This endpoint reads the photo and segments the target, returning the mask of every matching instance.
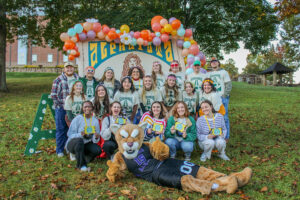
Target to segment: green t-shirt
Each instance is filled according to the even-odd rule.
[[[177,97],[175,97],[175,93],[173,89],[167,89],[168,96],[167,94],[166,96],[165,87],[164,87],[160,89],[163,100],[164,105],[169,107],[174,105],[176,102],[177,101],[183,100],[182,99],[182,97],[180,89],[179,89]]]
[[[187,78],[187,80],[194,84],[194,87],[197,92],[200,92],[203,80],[208,77],[206,76],[208,75],[201,73],[197,73],[199,74],[191,73],[193,74],[189,74]]]
[[[70,95],[66,97],[64,108],[66,110],[71,110],[73,115],[75,115],[75,116],[81,113],[82,104],[84,101],[84,99],[80,96],[82,95],[78,96],[74,96],[74,98],[73,102]]]
[[[86,94],[85,94],[87,98],[87,100],[91,100],[94,96],[95,95],[94,92],[93,83],[94,85],[94,80],[89,81],[89,79],[86,84]]]
[[[162,88],[164,84],[166,79],[164,75],[158,74],[156,74],[156,85],[158,89]]]
[[[106,87],[108,94],[111,100],[112,98],[113,100],[114,86],[112,82],[110,82],[104,81],[104,86]]]
[[[145,107],[146,111],[150,111],[152,103],[155,101],[160,101],[161,103],[162,99],[161,92],[159,90],[155,89],[156,90],[145,91],[144,98],[142,98],[142,91],[144,90],[139,90],[139,94],[140,102],[142,102]]]
[[[191,114],[195,114],[196,112],[196,107],[199,103],[198,97],[198,93],[196,92],[191,96],[190,96],[185,92],[187,91],[183,91],[182,96],[182,100],[187,104],[189,111]]]
[[[123,92],[117,91],[114,97],[114,101],[119,101],[121,104],[123,112],[129,119],[131,115],[133,110],[134,105],[140,104],[139,103],[139,99],[137,92],[131,93],[131,91],[127,92]]]
[[[217,71],[212,71],[208,74],[209,76],[213,81],[216,88],[217,92],[219,92],[221,96],[224,95],[225,89],[225,83],[230,82],[230,77],[227,71],[223,69],[221,69]]]

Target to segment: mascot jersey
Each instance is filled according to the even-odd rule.
[[[161,161],[154,159],[150,152],[149,147],[143,144],[140,149],[136,158],[132,159],[126,159],[123,155],[123,158],[129,171],[136,175],[138,177],[157,184],[162,186],[173,187],[181,189],[181,177],[185,175],[191,175],[195,177],[199,169],[199,166],[189,162],[175,159],[168,159]]]

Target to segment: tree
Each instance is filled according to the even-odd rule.
[[[152,17],[156,15],[161,15],[166,18],[175,17],[181,21],[185,27],[194,29],[194,38],[206,54],[217,56],[221,59],[221,52],[223,49],[226,53],[239,49],[238,41],[244,41],[245,47],[253,52],[257,52],[262,47],[267,45],[269,41],[275,37],[276,27],[278,21],[275,15],[274,10],[266,0],[257,1],[253,0],[246,1],[242,0],[169,0],[162,1],[158,0],[149,1],[133,0],[121,1],[123,0],[113,0],[83,1],[79,0],[67,1],[39,0],[11,0],[13,1],[2,0],[4,5],[1,11],[3,19],[3,13],[7,13],[7,17],[4,20],[8,35],[15,36],[24,34],[28,34],[28,39],[36,44],[43,44],[44,41],[54,47],[62,48],[63,44],[59,38],[60,33],[66,32],[68,28],[88,18],[97,18],[101,24],[106,24],[112,27],[118,28],[123,24],[128,24],[132,30],[150,29],[150,22]],[[4,55],[0,70],[2,75],[5,74],[5,52]],[[21,10],[26,11],[19,20],[16,13]],[[43,16],[37,17],[37,6],[42,11]],[[0,37],[4,44],[6,39],[6,33],[2,31],[4,37]],[[5,86],[5,80],[1,85],[1,89]]]
[[[231,79],[236,78],[238,75],[238,69],[235,65],[235,61],[231,58],[229,59],[224,63],[226,64],[221,64],[221,67],[225,69],[229,74]]]
[[[1,0],[0,5],[0,65],[0,91],[7,92],[8,90],[6,83],[5,61],[6,53],[6,41],[13,41],[16,37],[25,35],[29,38],[35,38],[38,42],[42,41],[41,33],[36,25],[38,20],[38,11],[34,5],[35,0]]]

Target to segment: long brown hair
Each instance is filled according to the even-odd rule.
[[[179,114],[177,113],[177,109],[179,104],[183,104],[185,108],[185,112],[184,117],[188,118],[190,115],[187,105],[182,101],[178,101],[178,103],[177,101],[173,108],[173,112],[172,113],[175,118],[179,118]]]
[[[162,103],[158,101],[154,101],[151,106],[149,113],[151,117],[155,117],[154,116],[152,109],[152,106],[157,103],[158,104],[160,105],[161,109],[161,111],[159,115],[159,119],[163,119],[165,117],[163,109],[163,107]]]
[[[157,78],[155,72],[154,73],[153,68],[154,64],[158,64],[159,66],[159,72],[158,73],[162,75],[163,75],[162,68],[162,66],[160,62],[158,61],[154,61],[152,65],[152,71],[151,75],[153,80],[156,85],[157,85],[156,82]]]
[[[168,89],[173,89],[175,97],[176,97],[177,100],[179,93],[178,89],[179,91],[179,87],[176,83],[176,81],[174,87],[172,88],[169,87],[168,83],[168,79],[170,75],[169,75],[167,79],[165,81],[164,85],[166,96],[167,98],[168,96]],[[175,74],[174,77],[176,77]]]
[[[118,101],[114,101],[110,104],[109,108],[110,112],[109,110],[109,115],[112,115],[112,106],[117,103],[118,104],[119,104],[121,109],[120,110],[119,116],[124,116],[123,112],[122,111],[122,106],[120,102]]]
[[[82,82],[78,80],[77,81],[76,80],[72,86],[72,87],[71,91],[70,96],[72,100],[73,102],[74,100],[75,86],[77,83],[81,83],[82,85],[83,86]],[[83,90],[83,87],[82,88],[81,96],[83,100],[86,100],[85,97]]]
[[[94,113],[98,115],[100,113],[101,107],[100,99],[97,93],[98,93],[98,89],[99,87],[103,87],[105,91],[105,95],[104,97],[103,104],[105,112],[104,112],[103,116],[109,113],[109,107],[110,103],[109,102],[109,98],[107,90],[105,86],[101,84],[100,84],[96,87],[95,91],[94,104]]]

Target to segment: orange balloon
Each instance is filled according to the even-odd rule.
[[[164,18],[161,16],[156,16],[152,18],[151,23],[151,27],[153,23],[160,23],[160,20]]]
[[[117,35],[115,31],[111,30],[110,30],[107,35],[109,38],[113,40],[117,38]]]
[[[149,35],[149,32],[146,30],[142,30],[140,33],[141,38],[144,38],[142,39],[147,40]]]
[[[74,42],[72,40],[68,40],[64,42],[66,43],[64,45],[67,50],[72,49],[76,46]]]
[[[180,20],[176,19],[177,20],[173,20],[171,24],[172,28],[177,30],[178,29],[180,28],[181,24]]]
[[[68,57],[68,59],[72,61],[73,60],[75,59],[75,56],[70,54]]]

